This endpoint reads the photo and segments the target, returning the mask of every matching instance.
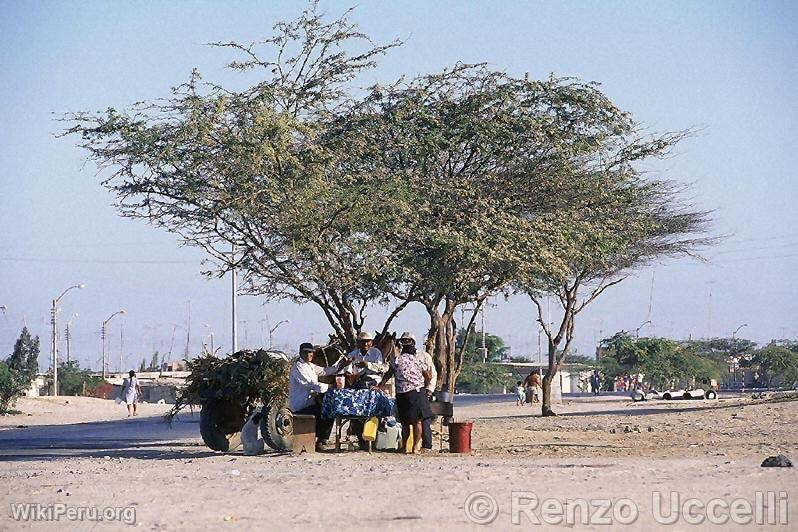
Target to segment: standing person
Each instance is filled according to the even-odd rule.
[[[348,356],[351,361],[350,365],[346,367],[345,371],[349,376],[348,381],[351,387],[358,389],[367,389],[374,386],[379,382],[380,378],[388,369],[388,365],[384,361],[382,353],[379,349],[373,346],[373,337],[368,331],[362,331],[357,337],[357,348],[350,352]],[[366,441],[362,437],[364,422],[353,418],[350,422],[350,432],[358,438],[359,448],[364,451],[367,447]]]
[[[517,394],[517,398],[516,402],[517,406],[523,406],[526,400],[526,393],[522,381],[517,381],[517,385],[516,390]]]
[[[534,401],[532,400],[534,391],[532,382],[535,370],[530,370],[530,372],[523,382],[523,386],[525,391],[525,402],[530,404]]]
[[[394,375],[396,379],[396,401],[399,419],[402,424],[402,450],[407,453],[407,441],[412,429],[413,437],[413,444],[412,455],[420,452],[422,444],[423,420],[432,417],[427,395],[425,389],[431,380],[431,373],[417,355],[415,346],[409,343],[404,343],[401,349],[401,353],[391,361],[389,369],[383,376],[376,388],[383,389],[385,384]]]
[[[598,370],[594,370],[591,376],[591,389],[594,396],[598,396],[600,391],[600,376]]]
[[[532,403],[536,403],[540,402],[541,385],[541,381],[540,374],[539,370],[535,370],[532,375],[531,383],[532,389]]]
[[[125,381],[123,385],[124,400],[127,406],[128,413],[128,417],[136,416],[137,403],[142,402],[143,394],[139,381],[136,376],[135,371],[131,370],[129,372],[129,377]]]
[[[437,382],[437,373],[432,356],[425,350],[420,350],[416,349],[416,355],[421,361],[425,369],[429,371],[431,376],[430,380],[425,387],[425,391],[428,402],[432,398]],[[432,429],[432,417],[423,419],[422,432],[422,448],[428,450],[433,450]],[[416,337],[409,331],[404,331],[399,340],[400,346],[411,345],[416,348]]]
[[[289,406],[294,414],[307,415],[314,415],[316,423],[316,451],[324,451],[324,446],[329,438],[334,423],[333,419],[326,419],[321,416],[321,405],[320,398],[328,389],[328,384],[318,382],[319,375],[335,375],[341,367],[350,362],[345,356],[334,366],[325,368],[312,364],[315,352],[314,346],[310,343],[305,342],[299,346],[299,359],[292,365],[289,375]]]

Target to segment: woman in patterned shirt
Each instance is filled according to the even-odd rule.
[[[396,382],[396,401],[399,421],[402,425],[402,448],[405,453],[407,442],[412,426],[413,434],[413,454],[419,453],[422,443],[422,420],[433,417],[425,390],[426,385],[431,381],[431,373],[416,355],[416,347],[412,344],[403,344],[401,353],[392,360],[378,387],[379,389],[383,389],[386,382],[394,375]]]

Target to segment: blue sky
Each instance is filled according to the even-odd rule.
[[[645,269],[608,292],[579,317],[576,344],[579,353],[592,353],[597,338],[650,321],[640,334],[686,337],[726,336],[743,323],[739,336],[762,342],[781,335],[798,339],[798,268],[795,170],[798,166],[798,110],[794,95],[798,80],[798,9],[793,2],[473,2],[368,2],[357,7],[352,18],[379,43],[401,38],[407,43],[384,57],[379,68],[364,75],[362,85],[438,70],[457,61],[486,63],[519,76],[546,77],[551,73],[599,82],[613,101],[653,131],[699,128],[699,133],[679,146],[674,157],[650,169],[692,186],[691,198],[699,208],[714,210],[715,232],[729,238],[705,254],[708,262],[680,259]],[[0,317],[0,357],[9,353],[23,323],[43,339],[42,367],[47,362],[50,301],[68,286],[81,282],[87,287],[64,296],[59,316],[62,326],[75,312],[72,352],[82,363],[96,367],[100,352],[99,323],[122,307],[128,313],[111,321],[109,350],[116,370],[121,346],[124,367],[134,366],[155,349],[181,355],[187,342],[189,299],[191,308],[190,347],[195,352],[213,330],[217,346],[230,347],[230,279],[206,279],[200,276],[202,253],[180,246],[176,238],[141,222],[119,219],[91,164],[72,138],[55,138],[62,125],[53,118],[70,111],[122,108],[136,101],[165,96],[196,67],[208,81],[241,84],[240,75],[224,69],[233,52],[203,45],[217,40],[255,41],[269,34],[274,22],[294,17],[305,4],[296,2],[27,2],[0,0],[0,304],[8,308]],[[274,333],[274,345],[294,346],[305,339],[322,340],[328,329],[316,308],[241,297],[240,344],[261,345],[270,326],[287,319]],[[521,299],[496,300],[487,313],[487,329],[505,338],[516,354],[537,354],[537,333],[530,304]],[[426,328],[424,313],[411,307],[397,322],[397,329],[410,328],[422,336]],[[322,1],[322,8],[336,16],[352,4]]]

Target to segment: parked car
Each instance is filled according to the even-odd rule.
[[[711,389],[707,390],[700,389],[688,390],[680,389],[661,392],[653,390],[645,392],[641,390],[636,390],[632,392],[631,397],[635,402],[657,399],[671,400],[676,399],[716,399],[717,395],[716,391]]]

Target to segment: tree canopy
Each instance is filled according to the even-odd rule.
[[[572,78],[522,79],[478,65],[457,64],[440,72],[359,89],[352,84],[397,42],[376,46],[344,16],[329,22],[313,3],[297,20],[275,25],[275,35],[256,45],[214,43],[240,56],[228,66],[255,74],[259,80],[244,91],[203,82],[197,71],[168,98],[142,103],[124,111],[72,114],[67,133],[79,135],[94,161],[107,172],[103,183],[115,194],[120,215],[142,219],[181,236],[186,243],[208,251],[207,275],[221,275],[235,266],[242,274],[246,293],[315,304],[325,316],[336,336],[351,347],[364,326],[370,304],[388,305],[391,309],[382,330],[410,303],[421,303],[430,317],[427,349],[433,354],[441,376],[439,385],[454,390],[476,317],[489,295],[520,292],[530,296],[549,340],[550,371],[544,382],[544,410],[547,405],[550,380],[569,350],[576,315],[607,288],[654,259],[685,254],[706,243],[707,215],[684,202],[681,189],[668,180],[644,177],[639,164],[666,155],[685,133],[646,134],[630,115],[617,108],[597,85]],[[564,320],[552,330],[542,319],[541,294],[553,294],[562,305]],[[470,309],[466,323],[457,323],[457,309]]]

